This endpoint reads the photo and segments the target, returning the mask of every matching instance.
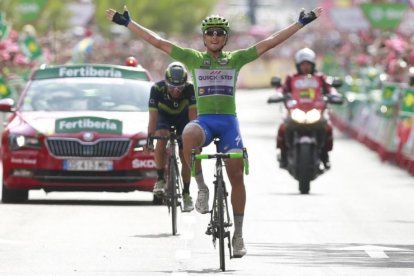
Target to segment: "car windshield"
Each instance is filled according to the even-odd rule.
[[[119,111],[123,112],[134,111],[148,111],[148,103],[151,83],[147,81],[133,80],[129,79],[83,78],[63,78],[59,79],[33,80],[21,103],[20,111]]]

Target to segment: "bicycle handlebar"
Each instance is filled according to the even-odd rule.
[[[179,141],[181,138],[181,136],[177,134],[175,126],[171,126],[169,130],[169,131],[168,135],[163,136],[155,135],[150,135],[147,139],[147,145],[149,148],[153,148],[153,141],[156,140],[161,140],[170,141],[174,140]]]
[[[192,150],[191,163],[191,173],[194,178],[195,174],[195,162],[196,160],[209,159],[243,159],[244,167],[244,171],[245,175],[249,175],[249,168],[248,157],[246,148],[243,148],[243,152],[225,153],[205,154],[196,154],[194,149]]]
[[[170,136],[150,136],[149,139],[150,141],[157,140],[169,140],[170,138]]]

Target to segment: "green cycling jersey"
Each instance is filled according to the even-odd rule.
[[[227,114],[236,115],[235,97],[237,77],[242,66],[258,58],[259,56],[255,46],[245,49],[238,50],[230,52],[221,52],[218,58],[214,59],[208,52],[200,52],[193,49],[183,48],[177,46],[173,46],[171,57],[183,63],[191,73],[193,80],[197,102],[198,115],[207,114]]]

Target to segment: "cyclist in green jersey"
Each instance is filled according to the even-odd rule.
[[[208,145],[216,137],[220,138],[219,150],[223,152],[240,151],[243,146],[236,115],[235,94],[237,75],[242,66],[256,59],[261,55],[285,41],[303,27],[317,18],[322,12],[322,8],[318,7],[307,13],[302,10],[299,15],[298,21],[275,33],[263,40],[248,48],[230,52],[222,51],[229,38],[230,27],[229,22],[223,17],[216,15],[209,16],[202,21],[201,31],[206,51],[202,52],[192,49],[182,48],[137,23],[131,19],[125,6],[123,14],[112,9],[106,10],[106,17],[114,23],[125,26],[145,41],[186,65],[192,75],[196,93],[198,115],[197,119],[186,125],[183,134],[184,153],[187,164],[191,164],[191,150]],[[231,199],[233,209],[235,230],[232,238],[233,252],[234,257],[243,257],[247,252],[244,244],[242,230],[246,199],[246,195],[243,174],[243,161],[239,159],[227,160],[226,169],[232,188]],[[209,193],[201,172],[201,166],[196,164],[196,180],[199,190],[198,196],[195,206],[198,212],[205,213],[209,211],[208,203]]]

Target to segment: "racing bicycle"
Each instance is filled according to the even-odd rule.
[[[177,211],[178,207],[182,211],[181,201],[183,185],[178,164],[177,147],[180,136],[178,135],[174,126],[171,126],[168,136],[150,136],[149,140],[149,144],[152,145],[153,140],[167,140],[167,158],[165,176],[167,185],[167,189],[162,199],[164,204],[166,204],[171,215],[172,223],[172,235],[177,235]]]
[[[223,171],[224,161],[227,159],[243,158],[244,162],[244,171],[246,175],[249,173],[248,158],[246,147],[242,152],[226,153],[218,153],[218,147],[219,139],[215,138],[214,142],[216,146],[216,154],[196,154],[194,148],[192,151],[192,155],[191,159],[192,163],[192,175],[195,176],[195,161],[205,159],[215,159],[214,178],[213,185],[214,183],[214,193],[212,209],[209,211],[210,215],[210,221],[207,227],[206,235],[211,235],[214,247],[216,247],[216,240],[219,239],[219,249],[220,269],[225,272],[225,241],[227,238],[227,245],[229,252],[230,259],[233,257],[231,248],[230,235],[229,229],[232,225],[228,207],[228,199],[227,201],[228,194],[223,176]]]

